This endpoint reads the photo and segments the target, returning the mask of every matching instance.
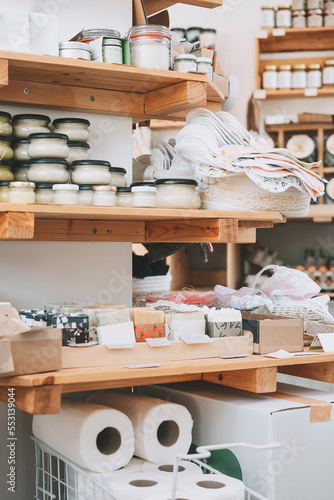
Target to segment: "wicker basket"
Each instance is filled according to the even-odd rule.
[[[257,186],[246,174],[242,174],[219,178],[210,178],[209,184],[201,183],[202,209],[237,211],[262,211],[279,212],[286,216],[301,217],[307,216],[309,209],[311,199],[309,195],[293,187],[288,188],[285,192],[279,193],[270,193]]]
[[[171,283],[172,279],[172,276],[169,272],[167,275],[161,276],[153,276],[147,277],[143,279],[139,279],[133,278],[132,282],[133,302],[133,307],[139,307],[148,295],[152,295],[161,296],[167,294],[170,290]]]

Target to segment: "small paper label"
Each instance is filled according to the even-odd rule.
[[[160,364],[154,363],[149,363],[147,364],[143,364],[131,365],[127,365],[124,367],[131,369],[151,368],[162,366]]]
[[[250,354],[246,354],[247,353],[243,354],[238,354],[232,355],[220,356],[220,358],[227,359],[235,358],[239,358],[248,357],[252,355]]]
[[[136,344],[132,344],[128,343],[130,344],[105,344],[107,348],[112,350],[113,349],[129,349],[134,347],[135,345]]]
[[[78,344],[74,342],[69,342],[67,345],[67,346],[72,347],[80,347],[78,348],[84,347],[88,347],[96,345],[98,345],[98,342],[94,341],[90,341],[92,342],[80,343]]]
[[[334,333],[321,333],[323,334],[318,334],[318,338],[322,346],[325,353],[330,353],[334,352]]]
[[[289,358],[294,356],[294,354],[281,349],[277,351],[272,353],[265,354],[264,356],[269,357],[280,359]]]
[[[318,89],[316,88],[305,88],[304,91],[304,95],[307,97],[314,97],[318,96]]]
[[[258,89],[254,91],[254,98],[257,99],[266,99],[266,89]]]
[[[182,340],[187,344],[195,344],[210,343],[214,340],[206,335],[203,336],[197,336],[193,337],[189,336],[190,337],[184,337]]]
[[[262,29],[263,30],[259,30],[256,34],[256,38],[259,39],[267,39],[268,37],[268,30]]]
[[[302,356],[315,355],[319,355],[319,353],[306,351],[302,351],[304,352],[300,352],[294,353],[294,356]]]
[[[274,28],[272,31],[272,35],[275,36],[285,36],[286,32],[284,28]]]
[[[171,343],[166,337],[161,337],[163,338],[159,338],[153,339],[155,338],[149,338],[145,339],[148,344],[152,347],[168,346],[172,344]]]

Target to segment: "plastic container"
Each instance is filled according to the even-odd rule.
[[[115,38],[105,37],[104,39],[103,37],[102,50],[103,62],[107,63],[111,63],[122,64],[123,62],[123,49],[122,40]]]
[[[129,187],[118,187],[117,190],[117,205],[121,207],[131,207],[132,205],[132,197],[131,188]]]
[[[114,186],[93,186],[93,206],[107,206],[112,207],[117,206],[117,195],[116,197],[117,188]]]
[[[156,194],[157,190],[155,186],[143,185],[140,186],[139,185],[131,187],[132,197],[132,206],[135,207],[152,208],[156,207]]]
[[[13,137],[16,138],[27,139],[31,134],[36,133],[50,133],[49,124],[51,120],[48,116],[44,115],[36,114],[19,114],[14,116],[12,120],[13,132]]]
[[[35,203],[46,204],[53,204],[54,202],[54,197],[53,184],[51,183],[36,183],[35,186]]]
[[[0,203],[7,203],[9,200],[9,186],[10,182],[8,181],[0,181]]]
[[[14,179],[14,175],[12,171],[11,170],[11,164],[5,161],[0,161],[0,181],[13,181]]]
[[[10,182],[9,187],[9,203],[35,203],[35,184],[31,182],[19,182],[13,181],[15,182]]]
[[[110,162],[106,161],[98,160],[84,160],[80,161],[74,161],[71,166],[72,166],[74,170],[71,176],[71,179],[74,184],[83,185],[106,185],[110,184],[112,180],[112,176],[109,170],[111,166]]]
[[[91,185],[80,185],[79,188],[79,194],[78,192],[79,200],[79,205],[88,206],[92,206],[93,204],[93,186]]]
[[[12,129],[11,120],[12,118],[10,114],[6,112],[0,111],[0,136],[9,137],[12,135]]]
[[[0,136],[0,161],[3,160],[9,160],[13,159],[14,154],[10,144],[10,138],[5,136]]]
[[[27,173],[27,180],[33,182],[39,183],[43,183],[62,184],[68,182],[68,173],[66,169],[67,163],[65,160],[57,158],[38,158],[34,159],[30,159],[28,163],[30,167]]]
[[[262,5],[261,8],[261,28],[268,29],[269,29],[275,28],[275,18],[276,18],[275,14],[275,10],[274,6],[270,5]]]
[[[85,160],[89,160],[90,158],[90,154],[89,152],[90,146],[89,144],[85,142],[75,141],[69,141],[67,144],[68,147],[70,152],[69,155],[66,159],[67,163],[70,165],[75,161]]]
[[[56,184],[53,186],[54,194],[54,203],[62,205],[79,205],[79,195],[78,197],[79,186],[74,184]]]
[[[197,68],[196,60],[196,56],[189,54],[178,54],[178,55],[174,57],[174,62],[173,69],[174,71],[185,72],[196,72]]]
[[[262,79],[262,84],[264,89],[277,89],[278,85],[278,79],[277,66],[275,65],[269,65],[265,66],[265,71],[263,72]]]
[[[28,154],[28,148],[30,143],[30,139],[17,139],[12,142],[12,146],[14,154],[13,159],[14,157],[14,161],[19,162],[27,162],[30,158]]]
[[[55,158],[66,159],[69,155],[70,151],[67,145],[68,140],[68,136],[64,134],[56,133],[51,133],[47,134],[43,133],[34,133],[29,136],[30,143],[28,147],[28,154],[31,159],[40,158]]]
[[[112,167],[108,169],[112,177],[110,184],[111,185],[118,187],[125,187],[127,186],[127,182],[125,177],[126,173],[126,169],[125,169],[121,167]]]
[[[54,132],[67,135],[69,141],[73,141],[86,142],[89,140],[89,132],[88,127],[90,126],[90,122],[86,119],[78,118],[61,118],[53,121]]]
[[[160,179],[155,182],[156,190],[156,206],[159,208],[193,209],[199,209],[201,206],[201,199],[199,193],[195,190],[198,185],[197,181],[188,179]]]
[[[130,59],[131,65],[136,66],[155,69],[168,70],[171,62],[171,36],[170,32],[166,27],[159,25],[140,25],[130,28],[128,34],[130,49]]]
[[[78,59],[91,60],[91,49],[89,45],[81,42],[73,41],[66,42],[59,42],[59,56],[69,58]]]

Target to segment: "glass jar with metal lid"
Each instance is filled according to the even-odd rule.
[[[59,56],[69,58],[78,59],[91,60],[91,49],[89,45],[82,42],[72,41],[66,42],[59,42]]]
[[[304,64],[297,64],[292,67],[292,88],[295,89],[305,89],[307,86],[307,80],[306,65]]]
[[[278,89],[291,89],[292,85],[292,80],[291,65],[282,65],[278,67]]]
[[[189,54],[179,54],[174,57],[174,62],[173,69],[174,71],[185,72],[196,72],[197,67],[196,62],[196,56]]]
[[[159,208],[193,209],[199,209],[201,205],[201,199],[199,193],[195,190],[198,185],[197,181],[189,179],[160,179],[155,181],[155,185],[157,189],[156,196],[156,206]]]
[[[103,29],[97,28],[99,29],[86,29],[82,31],[79,38],[81,43],[82,42],[89,43],[89,42],[102,37],[120,38],[121,36],[120,32],[110,29]]]
[[[88,206],[92,206],[93,204],[93,186],[91,185],[80,185],[79,188],[79,194],[78,192],[79,200],[79,205]]]
[[[311,64],[307,66],[307,87],[312,88],[321,88],[322,84],[322,76],[321,65],[319,64]]]
[[[11,164],[8,162],[0,160],[0,181],[13,181],[14,179],[14,175],[11,170]]]
[[[27,182],[13,181],[15,182],[10,182],[9,187],[9,203],[35,203],[35,184],[32,182]]]
[[[12,159],[14,155],[10,142],[10,138],[6,136],[0,136],[0,159],[6,160],[10,160]]]
[[[186,31],[186,35],[187,39],[190,43],[194,43],[199,41],[200,40],[200,36],[203,30],[201,27],[189,27]]]
[[[36,114],[19,114],[14,116],[12,120],[13,130],[13,134],[14,138],[19,138],[24,139],[28,138],[31,134],[36,133],[50,133],[49,124],[51,120],[48,116],[44,115]]]
[[[28,154],[31,159],[38,158],[48,157],[65,159],[69,156],[69,149],[67,145],[68,140],[68,136],[64,134],[56,133],[34,133],[29,136],[30,143],[28,146]]]
[[[261,8],[261,28],[267,29],[271,29],[275,28],[275,9],[273,5],[262,5]]]
[[[277,66],[275,65],[268,65],[266,66],[262,76],[262,85],[264,89],[277,89],[278,85],[278,79]]]
[[[74,184],[56,184],[53,186],[54,196],[54,204],[67,205],[78,205],[79,203],[78,190],[79,192],[79,186]]]
[[[87,142],[89,139],[89,129],[90,124],[89,120],[81,118],[60,118],[54,120],[52,124],[54,128],[55,133],[65,134],[68,138],[69,141],[76,141]]]
[[[196,59],[196,64],[197,68],[196,70],[198,73],[207,74],[211,80],[213,76],[213,72],[212,61],[209,57],[201,56],[197,56]]]
[[[70,152],[70,153],[66,160],[70,166],[74,161],[86,160],[90,160],[90,154],[89,152],[90,146],[88,143],[79,141],[68,141],[67,145],[68,145]]]
[[[117,190],[117,205],[121,207],[131,207],[132,205],[132,197],[131,188],[129,187],[118,187]]]
[[[117,195],[116,197],[117,187],[108,185],[110,186],[93,186],[93,206],[107,206],[112,207],[117,206]]]
[[[313,9],[307,11],[307,27],[322,27],[323,25],[323,13],[322,9]]]
[[[14,155],[13,157],[15,162],[27,162],[30,158],[28,154],[28,148],[30,143],[30,139],[16,139],[12,142],[12,146]]]
[[[74,170],[72,174],[71,179],[74,184],[82,185],[86,184],[97,185],[108,185],[112,180],[112,176],[109,170],[111,166],[110,162],[101,160],[83,160],[79,161],[74,161],[71,166],[72,166]]]
[[[120,39],[108,37],[104,37],[102,44],[102,52],[103,62],[108,63],[112,63],[123,64],[123,45]]]
[[[131,187],[132,197],[132,207],[152,208],[156,207],[156,194],[157,188],[153,185],[149,185],[141,183],[142,185],[138,185],[138,182],[135,186]]]
[[[291,27],[292,23],[291,5],[285,4],[283,5],[278,5],[277,9],[276,18],[276,24],[277,28],[287,28]]]
[[[35,186],[35,203],[46,204],[53,204],[54,202],[54,197],[53,184],[51,183],[36,183]]]
[[[14,176],[14,180],[17,181],[21,181],[26,182],[27,180],[27,173],[29,170],[30,166],[28,162],[23,162],[25,163],[18,163],[13,165],[12,170]]]
[[[56,158],[37,158],[29,160],[28,165],[29,163],[30,167],[27,173],[27,180],[33,182],[52,183],[54,184],[58,183],[62,184],[68,182],[68,173],[66,169],[68,164],[64,159]]]
[[[0,111],[0,136],[8,137],[12,135],[12,129],[11,120],[12,118],[10,114],[6,112]]]
[[[304,10],[293,10],[292,13],[292,27],[298,29],[305,28],[306,26],[306,11]]]
[[[322,81],[323,81],[323,85],[334,85],[334,59],[330,60],[328,60],[324,62],[323,76]]]
[[[9,186],[10,182],[8,181],[0,181],[0,203],[7,203],[9,200]]]
[[[166,27],[159,25],[141,25],[130,28],[127,35],[130,47],[130,59],[131,65],[136,66],[155,69],[168,70],[171,62],[171,33]]]
[[[334,27],[334,3],[332,3],[330,8],[325,9],[324,12],[324,26],[327,27]]]
[[[216,29],[210,28],[203,28],[202,32],[200,34],[200,46],[207,49],[211,50],[215,50],[216,44],[216,33],[217,33]]]
[[[119,167],[110,167],[109,170],[110,175],[111,174],[112,178],[109,184],[118,187],[125,187],[127,186],[127,182],[125,176],[127,172],[125,168]]]

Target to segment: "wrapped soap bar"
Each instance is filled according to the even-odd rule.
[[[207,335],[213,338],[236,336],[241,336],[243,332],[242,329],[242,319],[241,312],[238,310],[228,308],[224,308],[219,310],[210,310],[207,315],[206,332]]]
[[[126,307],[126,305],[124,304],[95,304],[95,305],[91,307],[94,309],[125,309]]]
[[[181,313],[175,314],[174,312],[171,316],[171,340],[180,340],[186,337],[200,337],[205,335],[205,320],[203,312],[192,312],[188,313]]]
[[[72,306],[68,307],[61,308],[61,313],[66,315],[71,314],[86,314],[89,319],[89,341],[98,341],[97,334],[97,314],[104,312],[116,311],[113,309],[94,309],[89,307],[77,306]]]
[[[34,327],[46,327],[47,325],[47,321],[46,316],[43,310],[35,309],[23,309],[19,311],[19,314],[21,319],[26,325]]]
[[[51,313],[56,314],[60,314],[61,312],[61,308],[63,307],[67,307],[74,306],[79,307],[81,306],[74,303],[49,303],[44,306],[44,310],[46,314]]]
[[[79,344],[80,343],[85,343],[89,342],[89,321],[88,316],[84,314],[72,315],[68,315],[60,314],[53,317],[53,326],[57,328],[62,329],[63,335],[63,346],[65,346],[72,342]]]
[[[98,310],[96,310],[96,319],[97,325],[98,327],[116,324],[129,322],[131,321],[129,311],[127,310],[119,310],[107,312],[98,312]]]
[[[131,321],[135,322],[135,311],[140,310],[141,312],[144,308],[145,311],[153,311],[155,310],[154,307],[147,307],[143,308],[139,307],[133,307],[135,308],[130,308],[126,309],[128,310],[130,315]]]
[[[148,338],[154,338],[165,337],[164,315],[164,311],[151,311],[146,308],[136,308],[133,313],[134,319],[134,326],[135,332],[136,342],[144,342]]]

